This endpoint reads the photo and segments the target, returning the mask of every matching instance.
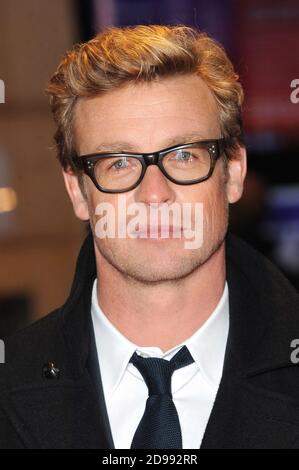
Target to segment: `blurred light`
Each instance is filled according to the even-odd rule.
[[[14,189],[10,187],[3,187],[1,188],[0,189],[0,213],[4,213],[13,211],[16,209],[17,205],[17,197],[16,193]]]

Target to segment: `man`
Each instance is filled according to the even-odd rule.
[[[126,29],[112,28],[66,54],[48,87],[57,128],[55,136],[66,187],[77,217],[90,223],[91,230],[81,250],[70,295],[64,306],[7,342],[6,365],[1,368],[0,391],[0,448],[146,448],[151,449],[178,448],[299,448],[299,372],[291,345],[299,335],[298,297],[286,279],[264,258],[244,243],[227,233],[229,205],[241,198],[246,170],[246,161],[241,114],[243,92],[232,65],[221,47],[205,35],[186,27],[140,26]],[[162,218],[162,210],[172,207],[167,223]],[[139,223],[132,223],[137,207],[140,211]],[[198,237],[197,244],[190,246],[190,233]],[[182,208],[181,217],[174,212]]]

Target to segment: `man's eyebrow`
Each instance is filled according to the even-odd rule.
[[[121,141],[117,141],[115,142],[108,143],[103,143],[96,147],[96,151],[105,152],[123,152],[144,153],[139,145],[139,147],[129,142]],[[177,145],[183,144],[191,142],[195,142],[200,140],[204,140],[203,136],[198,133],[189,133],[191,134],[186,134],[179,136],[173,137],[164,141],[163,146],[159,147],[162,149]],[[156,149],[152,149],[153,153]]]

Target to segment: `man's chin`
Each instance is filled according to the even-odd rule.
[[[185,271],[179,271],[174,269],[168,268],[170,269],[165,268],[164,270],[150,269],[152,267],[149,267],[143,271],[138,269],[132,269],[132,267],[127,267],[124,270],[122,267],[118,270],[129,280],[134,281],[141,284],[148,285],[154,285],[168,283],[174,283],[184,279],[190,275],[192,271],[189,270]]]
[[[143,238],[145,239],[128,239],[115,242],[115,240],[105,241],[101,241],[97,246],[98,255],[103,258],[110,267],[116,271],[129,281],[140,283],[146,285],[155,285],[159,283],[175,283],[187,278],[203,266],[221,245],[222,239],[210,245],[195,249],[186,249],[184,245],[184,240],[180,239],[164,240],[154,240]],[[99,266],[101,266],[100,258],[99,260]]]
[[[177,282],[189,276],[202,265],[202,261],[197,254],[189,252],[189,257],[186,258],[186,253],[185,249],[179,250],[162,249],[162,243],[159,247],[146,250],[139,250],[136,246],[135,252],[127,251],[126,256],[122,254],[118,254],[114,251],[113,255],[109,252],[102,253],[107,262],[112,266],[127,279],[140,283],[149,285],[152,284]]]

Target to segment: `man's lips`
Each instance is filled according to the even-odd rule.
[[[144,228],[141,228],[138,230],[132,232],[132,235],[137,238],[181,238],[182,236],[182,227],[164,226],[148,226]]]

